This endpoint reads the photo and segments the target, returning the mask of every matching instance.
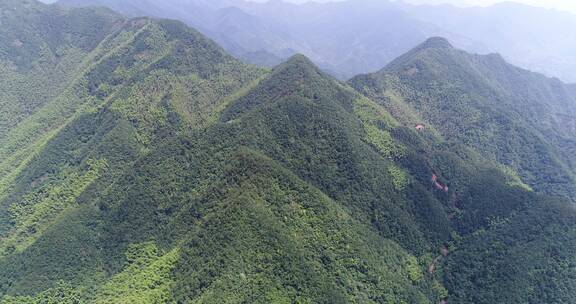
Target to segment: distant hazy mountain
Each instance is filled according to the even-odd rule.
[[[394,58],[402,54],[430,36],[440,35],[467,45],[473,44],[470,40],[430,24],[413,18],[407,13],[398,9],[396,5],[385,1],[357,1],[323,4],[310,3],[302,5],[296,5],[278,1],[273,1],[263,4],[257,4],[249,2],[239,2],[244,10],[279,29],[289,34],[291,48],[306,55],[323,68],[339,78],[348,78],[365,71],[373,71],[377,70]]]
[[[182,20],[212,38],[234,55],[250,62],[269,66],[277,63],[295,53],[303,53],[327,71],[340,78],[348,78],[357,74],[377,70],[428,37],[441,36],[449,38],[456,46],[472,52],[481,53],[498,52],[513,63],[532,70],[559,77],[567,81],[576,81],[576,35],[566,35],[567,31],[576,28],[576,17],[571,14],[510,3],[502,4],[487,8],[459,8],[447,5],[433,6],[420,6],[382,0],[361,0],[321,4],[313,3],[299,5],[276,1],[261,3],[239,0],[166,0],[162,1],[146,0],[61,0],[60,3],[68,5],[104,5],[129,16],[148,15]]]
[[[510,2],[506,2],[485,8],[460,8],[449,6],[405,6],[412,16],[422,21],[432,23],[441,28],[448,29],[462,35],[481,42],[492,51],[500,53],[508,60],[515,64],[531,70],[544,73],[550,76],[556,76],[570,82],[576,82],[576,35],[570,33],[576,28],[576,15],[564,12],[527,6]]]

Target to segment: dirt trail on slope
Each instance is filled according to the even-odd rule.
[[[447,246],[443,246],[441,249],[441,254],[435,258],[430,266],[429,266],[428,271],[431,275],[432,274],[436,271],[437,266],[441,260],[445,257],[449,255],[449,250]]]

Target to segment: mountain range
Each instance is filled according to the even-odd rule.
[[[358,75],[343,83],[303,55],[294,55],[271,69],[240,62],[198,31],[178,21],[144,17],[126,18],[106,8],[48,5],[32,0],[0,0],[0,278],[0,303],[478,303],[572,303],[576,301],[576,220],[575,193],[576,87],[508,64],[500,55],[476,55],[457,49],[446,38],[428,38],[375,73]]]
[[[113,1],[107,0],[59,0],[60,4],[77,6],[96,5],[106,6],[128,16],[149,16],[182,20],[217,42],[233,55],[248,62],[266,66],[274,66],[296,53],[303,53],[324,70],[341,79],[348,79],[358,74],[376,71],[429,37],[440,36],[447,38],[458,47],[469,52],[485,54],[497,52],[512,63],[531,70],[560,78],[568,82],[576,82],[576,36],[564,34],[576,27],[576,18],[569,13],[527,6],[510,2],[506,2],[485,8],[476,7],[460,8],[448,5],[412,5],[397,1],[379,0],[353,0],[341,2],[293,4],[277,0],[264,3],[240,0],[168,0],[160,2],[149,0],[142,1],[128,0]]]

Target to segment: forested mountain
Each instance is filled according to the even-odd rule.
[[[3,0],[0,4],[0,40],[0,108],[0,139],[7,130],[13,127],[63,91],[83,63],[84,57],[97,46],[107,33],[117,26],[120,16],[106,9],[77,9],[61,10],[43,5],[35,1]],[[30,88],[37,88],[31,92]],[[25,7],[25,11],[20,8]]]
[[[293,46],[301,50],[304,46],[299,44],[296,39],[276,25],[267,22],[238,8],[242,1],[230,0],[202,1],[198,0],[173,0],[160,2],[152,0],[125,0],[121,1],[95,0],[66,0],[58,3],[66,6],[79,7],[86,6],[103,6],[108,7],[129,17],[149,16],[163,18],[178,19],[197,29],[217,42],[233,55],[246,61],[269,67],[275,66],[295,53]]]
[[[576,47],[576,35],[565,35],[566,30],[576,27],[576,15],[565,12],[523,5],[510,1],[504,1],[495,5],[484,8],[461,8],[449,6],[407,6],[411,16],[422,22],[429,22],[441,28],[449,29],[463,36],[472,38],[476,41],[481,42],[488,51],[502,54],[506,59],[514,64],[533,71],[560,78],[568,82],[576,82],[576,56],[574,51]],[[473,52],[483,51],[455,43],[457,46]]]
[[[576,96],[571,88],[559,81],[509,65],[498,55],[472,55],[453,48],[447,40],[442,38],[433,38],[394,61],[378,73],[356,77],[350,81],[351,85],[369,97],[377,100],[406,124],[424,124],[440,134],[446,141],[463,143],[470,146],[485,157],[503,165],[514,174],[518,173],[531,188],[544,193],[564,196],[572,199],[576,197]]]
[[[501,160],[463,139],[451,140],[433,118],[411,120],[412,115],[423,115],[400,88],[411,88],[403,76],[404,67],[420,57],[455,81],[473,57],[484,77],[515,71],[533,84],[544,82],[550,86],[533,88],[547,98],[563,89],[567,99],[535,100],[527,97],[501,101],[503,110],[513,102],[541,106],[540,111],[525,110],[512,113],[527,119],[543,119],[547,127],[528,129],[526,134],[569,139],[569,131],[560,133],[554,110],[568,100],[575,88],[506,65],[501,59],[488,57],[503,66],[452,49],[444,39],[433,39],[404,56],[377,75],[363,76],[349,83],[366,95],[325,74],[303,55],[296,55],[270,71],[238,62],[210,40],[179,22],[144,18],[125,19],[103,9],[66,9],[26,0],[3,2],[0,49],[9,50],[16,32],[23,47],[37,41],[42,48],[83,52],[78,61],[71,60],[65,76],[53,80],[57,89],[6,128],[0,138],[0,303],[446,303],[570,303],[576,301],[576,211],[569,199],[544,196],[548,191],[526,185],[532,180],[497,162]],[[24,73],[29,66],[50,73],[66,55],[46,62],[47,51],[26,53],[26,61],[3,50],[0,59],[16,73]],[[7,87],[0,103],[19,108],[33,100],[42,86]],[[493,88],[490,81],[467,76],[463,94],[514,94],[512,83]],[[46,19],[61,22],[54,36],[45,35],[43,26],[32,26],[22,33],[22,18],[8,18],[3,15],[25,16],[30,24]],[[426,57],[443,52],[453,53],[461,65],[431,61]],[[86,24],[94,33],[87,46],[74,38]],[[559,164],[572,165],[560,149],[554,152]],[[551,184],[552,193],[566,194],[568,186]],[[381,91],[398,94],[392,107]],[[435,92],[423,87],[422,92],[433,102]],[[444,78],[439,77],[436,84],[441,92]],[[424,129],[414,127],[418,122],[427,124]]]
[[[568,82],[576,82],[576,36],[565,33],[576,27],[576,18],[572,14],[517,4],[510,2],[485,8],[477,7],[462,8],[446,5],[412,5],[399,1],[377,0],[352,0],[320,4],[312,2],[298,5],[280,1],[271,1],[264,3],[240,0],[165,0],[161,1],[107,0],[59,0],[64,5],[83,6],[96,4],[106,6],[129,16],[153,16],[181,20],[215,40],[234,56],[256,64],[271,66],[284,60],[295,53],[305,54],[324,70],[341,79],[347,79],[358,74],[376,71],[429,37],[440,36],[448,38],[458,47],[470,52],[481,53],[497,52],[516,65],[549,75],[559,77]]]

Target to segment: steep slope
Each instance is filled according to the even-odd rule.
[[[178,123],[156,136],[141,137],[138,116],[126,120],[122,99],[103,97],[108,101],[98,113],[78,117],[54,137],[20,175],[7,201],[14,222],[3,238],[2,289],[5,294],[34,294],[52,286],[57,289],[35,295],[40,298],[52,295],[60,289],[69,290],[72,297],[78,294],[89,301],[111,303],[128,298],[138,302],[188,301],[219,302],[226,300],[257,302],[296,300],[326,303],[357,301],[429,303],[440,295],[428,286],[432,281],[423,279],[422,268],[414,254],[424,254],[439,241],[440,236],[426,237],[420,232],[413,215],[402,207],[390,205],[392,213],[406,220],[386,223],[387,239],[350,213],[369,215],[370,208],[359,206],[349,209],[327,195],[265,154],[270,154],[280,160],[294,159],[293,170],[307,170],[301,162],[315,149],[316,126],[337,123],[321,112],[327,110],[347,121],[357,133],[361,130],[352,113],[346,110],[357,96],[323,75],[305,58],[297,57],[276,70],[257,87],[235,101],[217,125],[191,128],[178,136]],[[311,125],[296,124],[290,132],[310,131],[298,149],[281,153],[286,144],[282,131],[294,123],[289,119],[278,129],[273,122],[278,116],[306,114]],[[350,138],[362,147],[360,151],[379,158],[385,173],[391,165],[345,128],[325,134],[330,145],[336,147],[338,138]],[[337,169],[318,158],[319,171],[309,173],[325,175]],[[158,271],[157,289],[142,281],[150,271]],[[154,103],[135,95],[137,102],[149,112],[154,112]],[[103,94],[103,84],[87,85],[95,98]],[[323,188],[336,193],[336,185],[346,182],[326,180]],[[57,171],[64,167],[75,174],[64,171],[35,178],[50,167]],[[117,95],[134,85],[130,80],[119,87]],[[381,179],[380,185],[392,190],[392,182]],[[255,105],[246,107],[253,97],[259,97]],[[111,86],[113,78],[99,77]],[[238,294],[237,286],[244,286],[245,294]],[[197,44],[193,51],[200,54],[203,50]],[[339,157],[344,161],[349,145]],[[168,113],[178,114],[177,109],[167,108]],[[350,174],[343,167],[338,175]],[[429,196],[429,204],[440,204]],[[24,185],[40,184],[30,190]],[[260,111],[274,111],[269,117]],[[60,161],[52,159],[51,155],[63,157]],[[64,206],[56,198],[66,198]],[[310,98],[319,98],[317,106]],[[449,237],[445,226],[443,238]],[[412,249],[407,251],[398,242]],[[186,63],[177,68],[191,67]],[[275,100],[278,94],[284,101]],[[263,92],[272,93],[270,99]]]
[[[320,192],[274,162],[256,152],[239,150],[238,134],[249,140],[251,132],[234,133],[224,123],[211,127],[219,118],[213,115],[258,82],[261,71],[236,62],[211,43],[178,23],[138,19],[124,21],[86,58],[91,60],[73,78],[62,93],[8,131],[2,146],[3,158],[1,264],[0,292],[8,302],[43,301],[67,302],[76,297],[91,302],[119,302],[129,299],[141,303],[191,299],[218,302],[221,297],[238,298],[235,289],[246,280],[245,301],[260,300],[308,299],[317,302],[341,302],[352,297],[360,299],[367,297],[421,302],[434,295],[428,288],[415,286],[421,274],[417,259],[392,241],[384,240],[347,215],[347,211]],[[350,283],[364,281],[372,286],[369,294]],[[335,285],[335,278],[342,275],[350,282]],[[345,266],[334,261],[349,258]],[[244,180],[245,172],[252,172],[250,180]],[[224,261],[229,266],[212,268]],[[221,145],[212,140],[223,137]],[[243,257],[241,264],[233,256]],[[195,140],[200,146],[190,146]]]
[[[38,260],[28,259],[20,265],[35,264],[36,268],[24,268],[33,273],[10,272],[10,267],[3,266],[3,275],[21,275],[27,285],[2,284],[2,293],[9,287],[34,293],[53,283],[51,276],[61,276],[65,273],[85,284],[82,278],[99,276],[97,255],[97,251],[83,250],[97,237],[90,229],[66,232],[69,228],[86,219],[80,215],[69,222],[61,222],[68,214],[75,213],[78,199],[100,178],[111,180],[148,151],[155,137],[185,129],[200,128],[217,120],[213,114],[226,98],[257,79],[264,72],[240,63],[225,53],[216,45],[178,22],[165,21],[159,22],[143,19],[130,20],[116,19],[116,24],[93,50],[85,54],[81,65],[69,79],[58,79],[64,82],[62,90],[44,102],[32,113],[6,132],[1,139],[0,186],[0,249],[3,265],[9,265],[12,257],[28,251],[46,233],[64,225],[57,233],[71,239],[47,248],[55,251],[53,263],[46,262],[45,255],[36,251]],[[78,28],[85,22],[99,21],[98,16],[76,19],[61,13],[69,11],[32,2],[16,1],[10,9],[20,14],[30,16],[37,11],[48,19],[62,18],[62,22]],[[31,27],[31,33],[20,36],[23,40],[46,36],[42,27]],[[21,30],[20,24],[4,22],[2,30],[8,32]],[[57,258],[65,248],[79,255],[67,260]],[[22,100],[8,98],[5,102],[18,107],[22,106]],[[33,271],[46,271],[42,278],[34,277]],[[43,52],[38,59],[31,55],[31,61],[42,60]],[[72,11],[89,12],[93,10],[80,9]],[[76,272],[67,272],[71,267]],[[1,44],[8,43],[3,38]]]
[[[75,297],[97,303],[120,303],[128,299],[139,303],[172,302],[222,303],[227,301],[261,303],[295,301],[326,303],[370,302],[379,303],[435,303],[448,296],[434,273],[427,273],[428,265],[435,265],[435,252],[456,233],[472,237],[477,229],[488,228],[492,217],[525,216],[523,207],[540,204],[534,194],[496,182],[495,176],[506,177],[471,158],[466,163],[446,148],[430,149],[428,141],[408,128],[400,126],[375,104],[323,75],[305,57],[297,56],[275,70],[254,88],[238,96],[222,114],[219,123],[179,134],[165,133],[148,147],[151,152],[124,166],[125,170],[117,176],[108,174],[96,179],[80,195],[75,206],[69,208],[29,247],[17,250],[3,261],[5,291],[9,294],[32,294],[54,285],[50,290],[36,295],[37,300],[59,296],[61,301]],[[451,196],[430,190],[431,166],[452,178],[451,186],[463,191],[457,218],[450,222]],[[475,188],[467,180],[487,182],[496,197],[483,197],[484,186]],[[106,151],[126,145],[106,141]],[[554,223],[562,233],[574,223]],[[23,301],[24,296],[4,298],[13,301]],[[128,155],[115,149],[111,155]],[[461,254],[474,254],[464,247]],[[62,133],[62,139],[77,136]],[[485,208],[489,202],[499,208]],[[561,263],[571,257],[557,257]],[[467,267],[467,273],[481,270]]]
[[[518,173],[523,181],[539,192],[564,196],[573,200],[576,196],[575,161],[573,157],[576,145],[576,96],[570,88],[556,79],[552,79],[511,66],[498,55],[481,56],[468,54],[452,47],[449,42],[441,38],[433,38],[393,62],[378,73],[356,77],[350,81],[351,85],[368,96],[378,100],[406,124],[423,124],[439,133],[446,141],[466,144],[488,158]]]
[[[531,205],[529,210],[503,221],[493,223],[490,229],[464,238],[460,244],[460,249],[454,251],[447,261],[443,271],[446,285],[450,292],[450,303],[572,303],[575,295],[574,286],[575,282],[574,269],[575,262],[574,231],[574,207],[560,204],[550,200],[545,200],[537,204]]]
[[[76,119],[84,115],[97,115],[105,104],[111,106],[121,118],[130,122],[137,129],[135,134],[143,144],[148,144],[157,131],[170,124],[177,124],[184,128],[201,126],[215,120],[211,112],[219,106],[217,101],[239,89],[243,85],[253,81],[262,72],[238,63],[211,42],[181,24],[167,21],[158,23],[145,19],[123,21],[123,26],[110,34],[94,51],[87,55],[84,64],[63,91],[47,102],[33,114],[14,127],[3,137],[0,152],[0,188],[4,190],[14,189],[22,169],[29,165],[51,139]],[[41,171],[26,181],[31,182],[37,179],[46,180]],[[65,160],[67,155],[58,155],[58,159]],[[18,100],[11,103],[19,106]],[[166,108],[175,108],[172,113]]]
[[[0,303],[438,303],[447,299],[457,303],[491,303],[499,284],[478,284],[477,279],[530,288],[512,288],[506,299],[532,303],[573,303],[575,278],[568,276],[574,264],[574,207],[530,192],[520,181],[462,144],[444,142],[433,133],[419,132],[395,118],[381,106],[321,72],[305,56],[297,55],[269,72],[239,63],[201,35],[175,21],[125,20],[89,54],[90,63],[77,74],[61,96],[49,102],[9,132],[2,146],[4,172],[0,192]],[[486,261],[513,267],[520,257],[531,261],[510,278],[506,267],[483,268],[484,264],[467,262]],[[485,247],[500,249],[495,256],[487,255]],[[527,231],[530,222],[541,228]]]
[[[118,26],[121,16],[104,9],[61,9],[45,5],[35,1],[19,1],[7,0],[0,2],[0,19],[2,23],[0,30],[0,108],[0,138],[2,138],[7,130],[13,127],[30,115],[47,102],[62,92],[83,64],[83,57],[94,49],[109,31]]]

